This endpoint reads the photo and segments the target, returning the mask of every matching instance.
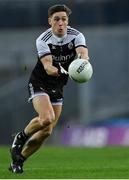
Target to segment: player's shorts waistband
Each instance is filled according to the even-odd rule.
[[[49,96],[50,98],[50,102],[51,100],[52,105],[62,105],[63,103],[63,99],[62,95],[60,96],[57,92],[57,96],[54,96],[49,93],[49,92],[48,90],[48,94],[46,90],[40,87],[36,86],[31,83],[29,85],[28,91],[29,89],[30,98],[29,96],[28,102],[31,102],[34,97],[41,96]]]
[[[44,95],[48,96],[49,95],[45,92],[36,92],[32,94],[31,93],[30,99],[29,97],[28,102],[31,102],[34,97],[41,96],[46,96]],[[52,105],[62,105],[63,103],[63,98],[58,98],[60,99],[52,99],[51,101]]]

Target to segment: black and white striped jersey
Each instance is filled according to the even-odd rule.
[[[80,46],[82,46],[86,47],[86,43],[85,38],[83,34],[77,30],[68,26],[67,29],[67,33],[64,37],[60,38],[54,35],[51,28],[48,29],[39,36],[36,41],[36,44],[38,56],[38,61],[31,75],[31,81],[33,81],[36,83],[42,83],[46,85],[51,87],[54,86],[58,86],[63,87],[67,82],[68,76],[66,75],[61,76],[57,77],[51,76],[47,74],[40,60],[40,58],[41,58],[47,55],[52,55],[53,63],[53,65],[59,68],[59,62],[64,68],[64,69],[68,70],[68,67],[70,63],[74,60],[76,56],[76,52],[75,49]]]

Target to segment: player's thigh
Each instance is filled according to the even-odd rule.
[[[53,123],[53,128],[55,126],[59,119],[62,111],[62,105],[53,105],[53,109],[55,114],[55,119]]]
[[[48,95],[42,95],[34,97],[32,101],[33,103],[34,108],[41,118],[45,118],[47,116],[51,116],[53,120],[54,118],[55,120],[55,114],[53,108],[51,104],[50,99]]]

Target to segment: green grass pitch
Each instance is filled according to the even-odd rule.
[[[73,147],[65,147],[43,146],[41,149],[27,160],[24,167],[24,174],[14,174],[8,171],[8,165],[10,161],[9,152],[9,147],[0,147],[0,179],[111,179],[115,178],[117,179],[121,178],[124,179],[129,178],[129,147],[116,147],[94,148],[87,148],[81,147],[77,148]]]

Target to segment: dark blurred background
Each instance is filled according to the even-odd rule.
[[[66,4],[71,8],[73,13],[70,18],[70,25],[84,33],[89,51],[90,61],[93,66],[94,72],[92,79],[87,84],[77,84],[70,80],[67,87],[65,88],[63,112],[59,123],[54,132],[52,137],[47,141],[50,143],[57,143],[78,145],[78,142],[81,142],[79,138],[84,137],[82,142],[79,145],[92,145],[93,147],[97,140],[95,139],[101,140],[96,145],[109,145],[108,140],[109,134],[112,134],[111,128],[114,128],[116,138],[113,143],[116,144],[129,145],[129,59],[129,0],[73,0],[70,1],[66,0],[48,0],[0,0],[0,103],[0,144],[10,144],[12,135],[26,126],[26,125],[35,114],[31,103],[27,102],[28,96],[27,85],[29,76],[33,68],[37,61],[37,57],[35,43],[36,38],[47,28],[49,27],[47,21],[47,11],[49,7],[55,4]],[[71,139],[69,142],[65,134],[67,133]],[[123,133],[123,135],[119,138],[116,136]],[[88,138],[90,135],[91,139]]]

